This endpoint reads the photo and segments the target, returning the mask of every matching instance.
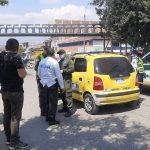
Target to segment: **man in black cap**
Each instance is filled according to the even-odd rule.
[[[17,54],[19,47],[19,42],[15,39],[9,39],[6,44],[6,51],[3,51],[0,55],[0,75],[1,89],[2,97],[4,108],[4,117],[3,119],[4,129],[7,141],[6,144],[10,146],[8,147],[13,150],[14,149],[22,149],[27,147],[27,144],[24,143],[20,141],[19,130],[19,126],[22,113],[22,110],[24,98],[23,84],[23,80],[27,74],[20,56]]]
[[[57,111],[61,113],[64,112],[65,112],[65,117],[70,117],[73,113],[73,108],[72,91],[72,74],[74,70],[74,63],[71,59],[66,53],[65,50],[61,49],[56,53],[59,54],[60,59],[59,63],[61,71],[63,76],[65,88],[65,92],[63,93],[61,93],[61,97],[63,102],[63,108],[59,110]]]

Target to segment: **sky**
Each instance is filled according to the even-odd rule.
[[[94,8],[95,7],[88,4],[93,0],[9,0],[9,4],[5,6],[0,6],[0,24],[43,24],[47,23],[52,22],[56,19],[65,19],[80,20],[84,20],[84,15],[86,16],[86,20],[90,20],[93,21],[98,20],[98,16],[97,16]],[[43,40],[46,38],[32,38],[27,37],[21,38],[23,37],[19,38],[16,38],[21,42],[27,42],[25,41],[38,42]],[[0,45],[4,45],[6,41],[9,37],[8,38],[0,37]]]

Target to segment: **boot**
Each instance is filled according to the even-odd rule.
[[[63,107],[63,108],[58,110],[59,113],[63,113],[68,111],[68,109]]]
[[[60,121],[53,119],[55,118],[51,118],[49,119],[49,123],[50,127],[52,125],[60,124]]]
[[[65,115],[63,116],[67,117],[71,117],[73,115],[73,111],[69,110],[65,113]]]

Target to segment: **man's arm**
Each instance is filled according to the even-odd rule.
[[[36,71],[38,71],[39,62],[41,61],[36,61],[34,69]]]
[[[16,56],[15,59],[15,63],[18,74],[20,78],[24,79],[26,77],[27,73],[24,67],[22,60],[20,56]]]
[[[35,65],[34,70],[37,71],[38,71],[38,68],[40,61],[39,57],[37,57],[35,63]]]
[[[41,62],[39,62],[38,68],[37,72],[38,70],[37,74],[40,79],[41,77],[41,71],[40,66],[41,68]]]
[[[18,74],[20,78],[24,79],[26,77],[27,73],[25,69],[23,68],[19,68],[21,69],[17,69]]]
[[[70,74],[74,72],[74,62],[71,60],[69,60],[67,67],[68,68],[63,69],[63,73],[66,73]]]
[[[137,60],[134,58],[131,63],[135,71],[137,71]]]
[[[58,81],[59,85],[62,90],[64,90],[64,83],[61,71],[60,70],[59,64],[57,62],[55,65],[55,71],[56,77]]]

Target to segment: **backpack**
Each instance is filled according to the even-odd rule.
[[[5,53],[4,51],[0,53],[0,84],[1,82],[1,78],[2,72],[4,65],[4,57],[6,53],[6,51]]]

